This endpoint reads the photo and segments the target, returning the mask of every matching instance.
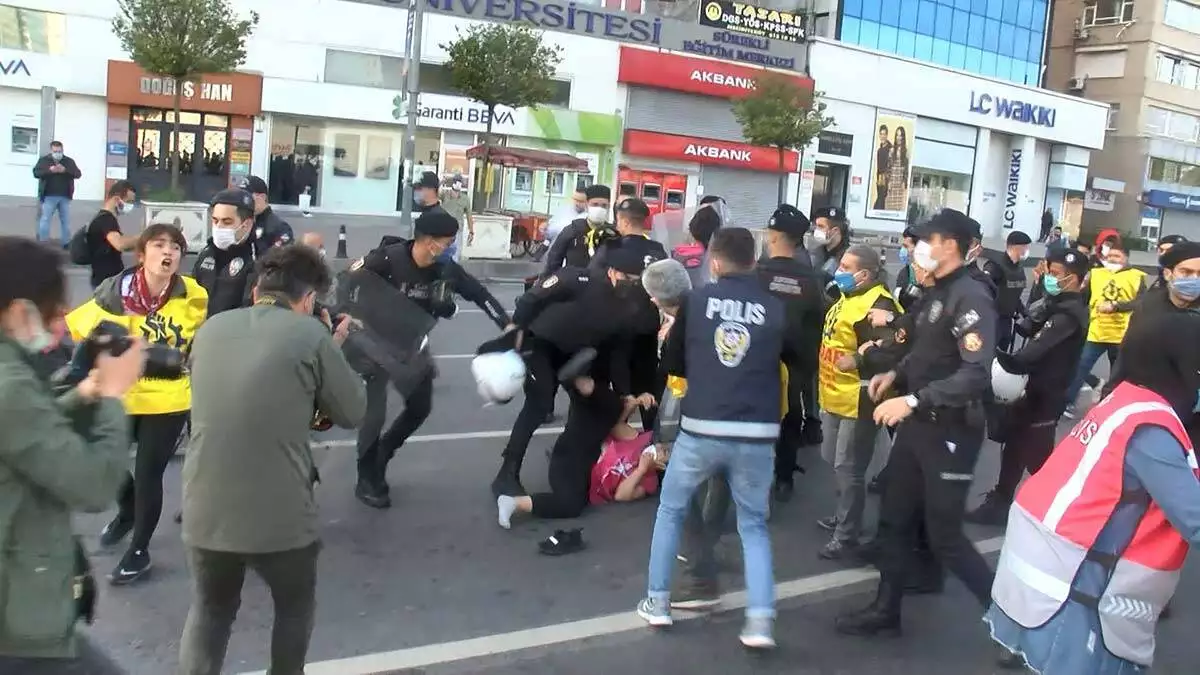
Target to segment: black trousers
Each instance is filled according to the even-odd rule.
[[[973,480],[975,464],[983,442],[984,432],[982,428],[945,419],[914,418],[901,423],[892,447],[880,510],[881,554],[878,565],[889,605],[898,609],[902,600],[908,569],[913,560],[911,553],[919,522],[925,521],[932,551],[942,564],[963,582],[984,608],[989,606],[994,573],[963,531],[964,506]]]
[[[75,658],[60,659],[48,658],[24,658],[0,656],[0,673],[7,675],[126,675],[125,671],[92,646],[89,640],[79,639],[79,655]]]
[[[1014,322],[1012,317],[1008,316],[1002,316],[998,318],[997,329],[997,351],[1010,353],[1014,340]]]
[[[656,333],[633,336],[631,348],[630,376],[633,396],[648,392],[658,398],[666,387],[666,374],[659,369],[658,339]],[[654,430],[657,419],[657,407],[640,410],[644,430]]]
[[[817,417],[817,406],[815,402],[815,379],[800,370],[798,366],[788,365],[788,384],[786,393],[789,410],[781,422],[780,434],[775,445],[775,482],[791,483],[798,467],[797,460],[799,448],[803,440],[803,427],[811,410],[813,419]],[[807,399],[810,395],[814,400],[811,404]]]
[[[163,477],[176,450],[179,437],[189,417],[189,412],[185,411],[176,413],[131,416],[131,437],[137,445],[133,474],[127,476],[118,495],[118,519],[125,523],[133,523],[133,528],[129,549],[135,551],[147,549],[161,516],[163,504]]]
[[[1044,421],[1042,422],[1027,422],[1010,428],[1008,439],[1002,449],[1000,472],[995,490],[998,495],[1010,503],[1014,498],[1016,489],[1026,471],[1032,474],[1038,471],[1049,457],[1055,445],[1057,421]]]
[[[424,422],[431,412],[432,406],[434,372],[419,382],[404,402],[404,409],[395,419],[385,432],[381,433],[386,419],[388,391],[391,383],[386,375],[381,374],[370,377],[366,380],[367,405],[365,414],[357,436],[358,466],[359,479],[384,480],[387,466],[396,451]]]
[[[602,450],[603,443],[620,417],[623,404],[615,393],[599,384],[591,397],[585,397],[570,386],[566,387],[570,398],[570,404],[564,429],[552,448],[549,467],[550,492],[531,495],[532,513],[537,517],[551,519],[574,518],[580,515],[589,502],[590,474]]]
[[[715,589],[719,584],[719,568],[715,552],[717,544],[726,531],[732,498],[726,475],[720,472],[708,480],[702,489],[697,491],[689,504],[680,545],[680,555],[687,561],[683,567],[684,580],[686,584],[707,589]]]
[[[554,409],[554,399],[558,389],[557,372],[569,360],[569,356],[548,343],[531,336],[524,346],[527,374],[524,387],[524,401],[503,451],[503,459],[518,464],[523,461],[529,443],[535,431],[543,424]]]
[[[180,644],[180,675],[220,675],[235,618],[240,607],[241,595],[247,569],[253,570],[267,586],[274,605],[274,616],[270,650],[269,675],[303,675],[308,648],[314,623],[317,562],[320,545],[315,543],[302,549],[258,554],[247,554],[187,548],[187,557],[193,580],[193,596]]]

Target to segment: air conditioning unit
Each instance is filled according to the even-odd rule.
[[[1073,77],[1068,80],[1067,87],[1068,90],[1074,92],[1080,92],[1084,90],[1087,79],[1086,75],[1081,77]]]
[[[1088,30],[1085,26],[1082,19],[1078,19],[1074,21],[1073,36],[1074,40],[1086,40],[1089,38],[1089,34]]]

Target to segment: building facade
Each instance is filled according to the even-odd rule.
[[[1109,104],[1106,145],[1094,158],[1091,182],[1085,192],[1072,195],[1072,209],[1080,214],[1086,232],[1111,227],[1151,242],[1168,233],[1200,239],[1200,6],[1178,0],[1124,0],[1094,1],[1069,0],[1056,3],[1049,54],[1047,86]]]

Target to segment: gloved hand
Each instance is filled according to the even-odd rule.
[[[430,295],[430,306],[431,312],[436,318],[447,319],[452,318],[457,313],[458,309],[457,305],[454,299],[454,293],[453,288],[449,282],[445,280],[437,280],[431,284]]]

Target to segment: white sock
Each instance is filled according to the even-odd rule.
[[[505,529],[510,529],[512,515],[517,511],[517,502],[515,498],[510,496],[501,495],[497,498],[498,518],[498,522],[501,527]]]

